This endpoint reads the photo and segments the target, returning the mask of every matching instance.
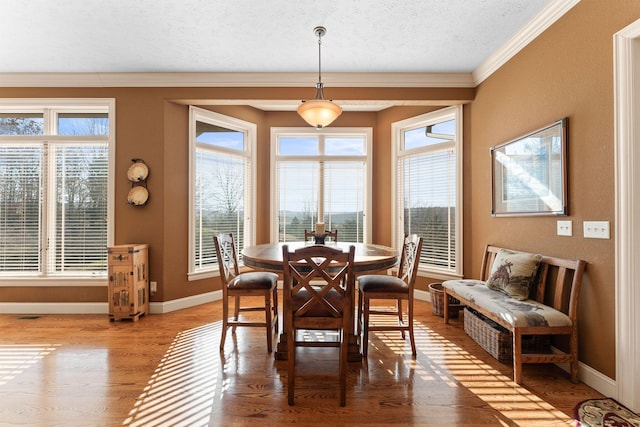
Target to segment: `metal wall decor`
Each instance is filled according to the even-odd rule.
[[[143,206],[147,204],[149,197],[147,186],[147,181],[149,174],[149,169],[145,162],[142,159],[134,158],[127,172],[127,178],[131,184],[131,188],[128,194],[128,203],[133,206]]]

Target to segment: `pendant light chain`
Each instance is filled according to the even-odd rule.
[[[318,81],[316,85],[316,90],[315,99],[324,99],[323,84],[321,78],[321,50],[322,38],[326,33],[326,28],[319,26],[314,29],[315,34],[318,36]]]
[[[318,28],[317,26],[316,31],[318,37],[318,74],[319,72],[318,78],[318,82],[320,83],[322,82],[321,77],[321,52],[322,36],[325,32],[324,28],[320,27]]]

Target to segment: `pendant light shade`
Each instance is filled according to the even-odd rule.
[[[334,121],[342,112],[342,108],[337,104],[322,98],[317,98],[315,99],[306,101],[301,104],[297,109],[298,114],[310,125],[319,129],[328,125]]]
[[[321,39],[326,33],[326,29],[322,26],[314,28],[314,32],[318,37],[318,45],[319,71],[318,82],[316,85],[316,92],[314,100],[303,101],[297,110],[298,114],[310,125],[320,129],[332,123],[342,112],[342,108],[337,104],[329,100],[324,99],[323,88],[324,86],[321,79]]]

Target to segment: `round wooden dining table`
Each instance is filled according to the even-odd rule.
[[[325,244],[327,246],[338,247],[347,252],[352,244],[355,248],[354,269],[357,275],[366,274],[388,269],[396,265],[398,261],[398,251],[390,247],[380,245],[348,242],[333,242]],[[313,245],[313,242],[298,242],[284,242],[261,244],[247,247],[242,250],[242,256],[245,265],[254,269],[272,271],[277,273],[282,272],[283,268],[282,247],[286,244],[291,252],[301,247]]]
[[[351,245],[355,246],[354,268],[356,275],[369,274],[389,269],[397,264],[399,255],[398,251],[390,247],[380,245],[348,242],[332,242],[325,245],[342,248],[346,253]],[[314,242],[303,242],[283,242],[263,244],[245,247],[241,252],[245,266],[258,270],[266,270],[282,274],[283,268],[282,248],[286,243],[290,252],[305,246],[312,246]],[[349,341],[348,362],[359,362],[363,359],[360,350],[360,338],[352,330],[348,332]],[[284,327],[280,335],[274,356],[276,360],[286,360],[287,354],[286,332]],[[352,310],[354,319],[350,324],[355,325],[355,310]],[[354,302],[356,297],[352,295]]]

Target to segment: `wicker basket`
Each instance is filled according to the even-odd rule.
[[[509,362],[513,360],[512,333],[476,311],[467,307],[464,310],[464,329],[466,333],[484,349],[494,357],[501,362]],[[550,353],[550,336],[538,335],[524,335],[522,338],[522,349],[523,353]]]
[[[432,313],[438,316],[444,317],[444,292],[443,287],[441,283],[433,283],[428,286],[430,294],[432,306]],[[458,313],[464,306],[460,304],[460,301],[450,296],[449,297],[449,318],[458,318]]]

